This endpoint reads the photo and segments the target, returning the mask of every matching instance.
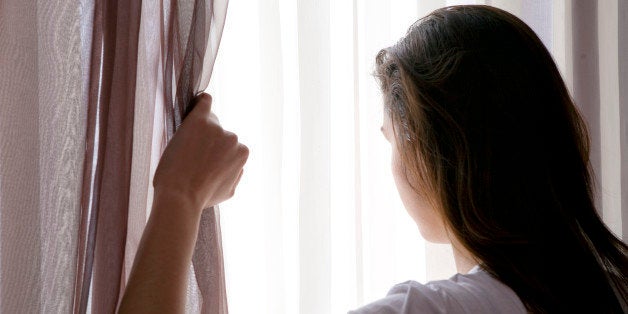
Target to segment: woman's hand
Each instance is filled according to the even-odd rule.
[[[235,134],[224,130],[219,123],[217,117],[211,112],[212,98],[207,94],[202,94],[195,99],[196,106],[185,119],[181,126],[164,151],[156,171],[153,182],[156,194],[177,198],[181,197],[186,202],[190,202],[200,210],[220,203],[232,197],[240,178],[249,153],[248,148],[239,142]]]
[[[242,168],[248,158],[248,149],[238,142],[236,135],[223,130],[215,115],[211,114],[211,96],[204,94],[196,99],[196,106],[183,123],[165,150],[156,171],[153,183],[155,190],[152,210],[136,255],[133,268],[118,313],[183,313],[185,308],[188,273],[198,231],[202,209],[215,205],[231,197],[242,173]]]

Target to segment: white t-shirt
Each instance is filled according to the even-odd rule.
[[[426,284],[421,284],[414,281],[408,281],[394,286],[385,298],[376,301],[348,313],[353,314],[379,313],[383,314],[402,313],[505,313],[513,314],[518,313],[527,313],[526,309],[514,291],[490,275],[479,266],[475,266],[468,274],[456,274],[448,280],[433,281]]]

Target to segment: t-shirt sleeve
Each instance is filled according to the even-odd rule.
[[[462,309],[456,300],[452,298],[442,289],[437,285],[424,285],[411,280],[403,283],[396,285],[389,291],[386,297],[366,305],[356,310],[348,312],[351,314],[362,314],[379,313],[383,314],[412,313],[424,313],[428,314],[437,313],[460,313]]]

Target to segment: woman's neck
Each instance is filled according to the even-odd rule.
[[[458,273],[465,274],[469,272],[472,268],[479,264],[479,262],[462,244],[458,241],[452,241],[453,254],[456,267]]]

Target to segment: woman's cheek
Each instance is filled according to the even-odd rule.
[[[425,240],[435,243],[450,243],[440,213],[426,202],[420,194],[415,191],[409,183],[406,175],[404,167],[399,154],[393,146],[393,152],[391,160],[391,168],[397,189],[403,204],[409,214],[417,225],[421,234]]]

